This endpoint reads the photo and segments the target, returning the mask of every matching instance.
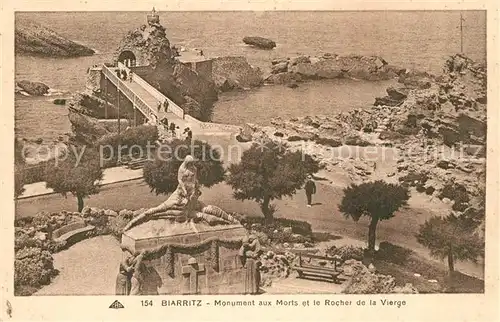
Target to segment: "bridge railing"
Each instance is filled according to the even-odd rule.
[[[120,91],[133,103],[134,107],[137,107],[141,112],[144,115],[150,120],[155,121],[157,120],[157,116],[155,111],[137,95],[133,91],[128,88],[126,83],[121,79],[110,69],[104,65],[102,71],[106,78],[107,78],[117,87],[118,91]]]
[[[133,73],[132,77],[135,82],[140,85],[156,99],[160,102],[168,101],[168,110],[174,114],[181,118],[185,118],[184,110],[180,107],[174,102],[163,94],[137,74]],[[118,67],[127,71],[127,75],[130,73],[131,69],[122,63],[118,61]],[[195,118],[188,120],[193,123],[199,123],[202,122]]]
[[[200,129],[216,131],[221,131],[238,132],[241,127],[236,125],[207,122],[203,122],[189,115],[184,113],[183,109],[148,83],[142,78],[136,74],[132,74],[133,80],[141,86],[160,102],[168,101],[169,105],[168,110],[193,125],[197,125]],[[146,103],[128,87],[126,82],[119,78],[111,69],[104,65],[102,70],[104,74],[134,105],[136,107],[150,120],[156,121],[158,116],[155,108],[150,106]],[[122,63],[118,63],[118,68],[126,70],[128,74],[131,70]]]
[[[170,99],[160,92],[155,88],[138,75],[134,74],[133,75],[133,80],[140,85],[154,97],[160,102],[164,102],[166,99],[168,102],[168,110],[179,117],[182,118],[184,117],[184,110],[175,103]],[[194,118],[195,122],[200,122],[199,120],[195,119]]]

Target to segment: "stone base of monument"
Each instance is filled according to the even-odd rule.
[[[142,295],[169,294],[243,294],[245,290],[245,270],[238,255],[242,240],[246,235],[246,230],[239,224],[211,226],[204,223],[194,223],[190,222],[180,223],[165,219],[158,219],[143,223],[125,232],[122,236],[122,247],[133,253],[148,250],[144,263],[146,268],[143,274],[144,280],[142,290]]]

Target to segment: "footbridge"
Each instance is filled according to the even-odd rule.
[[[172,122],[179,126],[181,131],[188,126],[194,133],[203,136],[210,135],[220,135],[236,133],[239,131],[239,127],[235,125],[207,122],[203,122],[189,115],[184,113],[184,110],[169,98],[160,92],[137,74],[133,73],[131,79],[123,80],[117,75],[121,70],[125,70],[130,76],[130,69],[120,62],[117,66],[110,66],[102,65],[102,75],[109,81],[133,104],[133,108],[140,112],[149,122],[158,126],[159,134],[160,138],[166,138],[168,132],[160,122],[163,118],[167,118],[169,123]],[[167,112],[163,107],[164,101],[168,102]],[[162,108],[158,109],[158,104],[162,104]]]

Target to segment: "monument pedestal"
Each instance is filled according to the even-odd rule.
[[[246,235],[246,230],[239,224],[211,226],[204,223],[196,223],[189,222],[179,223],[166,219],[157,219],[139,225],[125,232],[122,236],[122,246],[133,254],[144,250],[148,251],[144,261],[146,268],[143,274],[144,281],[142,287],[142,295],[169,294],[243,294],[245,287],[245,270],[238,255],[242,240]]]

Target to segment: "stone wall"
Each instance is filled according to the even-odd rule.
[[[227,243],[223,241],[241,241],[246,235],[246,231],[241,225],[221,226],[211,226],[195,224],[197,232],[193,231],[190,226],[183,223],[171,223],[155,220],[140,225],[128,231],[122,235],[122,246],[130,252],[139,252],[143,250],[156,251],[161,247],[166,250],[146,259],[145,263],[146,267],[144,279],[144,295],[163,294],[243,294],[245,285],[245,270],[238,255],[240,244],[236,243]],[[196,279],[189,272],[197,276],[197,288]],[[199,273],[191,272],[195,268]],[[220,240],[215,245],[213,240]],[[195,259],[196,264],[189,264]],[[162,227],[161,232],[157,228]]]

